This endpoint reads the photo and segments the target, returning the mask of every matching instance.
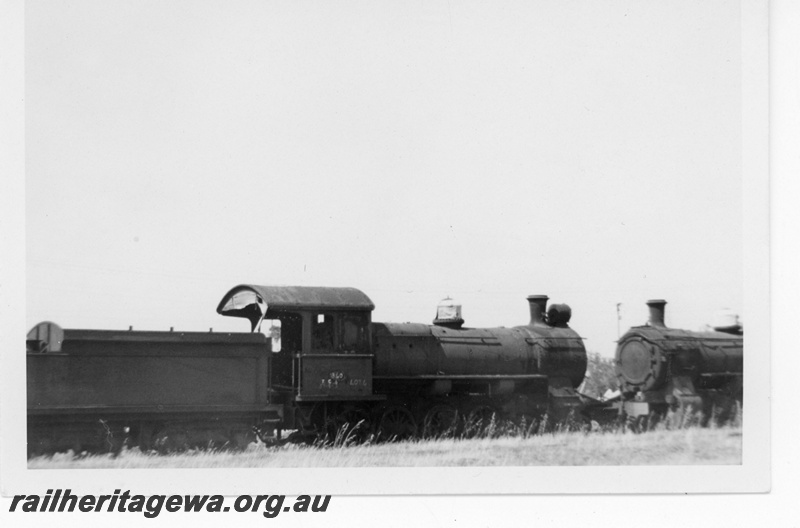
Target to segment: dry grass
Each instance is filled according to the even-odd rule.
[[[525,435],[470,439],[441,439],[348,446],[322,446],[288,445],[266,449],[263,445],[251,445],[245,452],[226,452],[198,451],[165,456],[140,453],[136,450],[125,450],[116,458],[106,455],[76,457],[66,454],[30,459],[27,464],[30,469],[160,468],[355,467],[513,466],[594,465],[679,465],[740,464],[742,444],[741,427],[737,425],[718,428],[691,427],[671,430],[664,428],[636,434],[623,430],[600,432],[557,432],[529,436]]]

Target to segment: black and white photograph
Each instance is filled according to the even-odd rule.
[[[299,496],[294,511],[324,512],[331,495],[487,495],[621,493],[762,493],[770,491],[770,215],[767,3],[731,1],[419,1],[411,2],[48,0],[24,4],[24,176],[21,181],[20,288],[4,295],[18,303],[4,340],[3,495],[16,497],[10,511],[53,512],[67,488],[108,498],[108,513],[138,504],[137,520],[167,514],[147,496],[177,493],[219,497],[218,510],[252,511],[269,518],[292,509],[263,491]]]

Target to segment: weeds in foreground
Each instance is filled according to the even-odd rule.
[[[690,406],[686,408],[670,410],[664,415],[651,414],[646,416],[633,417],[629,416],[615,427],[622,432],[630,431],[636,433],[650,431],[661,431],[690,429],[700,427],[705,427],[713,429],[724,428],[741,429],[743,421],[741,405],[737,403],[733,409],[713,407],[709,413],[694,409]]]
[[[404,439],[382,437],[381,432],[370,430],[369,426],[363,419],[354,425],[345,423],[332,435],[326,435],[311,442],[311,447],[322,449],[339,449],[359,445],[366,446],[402,441],[406,443],[447,440],[496,439],[526,439],[537,436],[577,433],[585,435],[600,434],[636,434],[648,432],[687,430],[697,428],[722,429],[740,429],[742,425],[742,411],[740,405],[732,412],[723,412],[714,408],[709,415],[691,408],[670,411],[665,415],[632,416],[624,417],[602,424],[575,413],[556,419],[546,414],[539,418],[522,417],[519,421],[504,420],[495,414],[481,419],[457,419],[445,429],[434,432],[425,427],[419,437]]]
[[[75,458],[71,453],[29,459],[28,469],[169,468],[245,468],[268,467],[297,468],[328,467],[355,467],[536,466],[741,464],[742,440],[741,429],[727,426],[717,427],[689,427],[671,430],[664,428],[635,434],[626,429],[593,433],[548,431],[540,435],[533,427],[529,436],[498,436],[494,438],[455,438],[417,439],[399,442],[368,442],[346,445],[347,432],[339,436],[340,442],[287,444],[268,448],[254,443],[242,452],[195,450],[160,456],[144,454],[135,449],[124,448],[119,457],[96,455]]]
[[[345,454],[351,448],[360,453],[365,448],[373,448],[382,451],[386,449],[401,451],[420,449],[429,449],[433,446],[473,446],[473,441],[494,440],[490,445],[540,443],[556,442],[568,444],[586,442],[611,445],[629,441],[640,435],[651,436],[643,433],[667,434],[671,431],[703,431],[703,436],[718,431],[725,436],[741,436],[742,418],[741,406],[733,412],[724,413],[714,410],[707,416],[691,409],[670,412],[663,416],[630,417],[603,424],[587,420],[579,415],[571,415],[557,421],[546,414],[539,419],[522,417],[517,423],[503,419],[494,414],[478,423],[467,424],[464,419],[435,434],[423,430],[422,435],[404,440],[383,437],[363,420],[353,425],[346,423],[324,436],[301,442],[286,442],[276,445],[252,444],[244,450],[232,451],[222,448],[191,449],[163,456],[154,451],[144,453],[125,447],[122,453],[125,458],[133,457],[153,460],[187,456],[192,457],[219,457],[228,460],[271,453],[275,456],[282,452],[314,452],[337,451]],[[73,459],[77,464],[103,455],[70,452],[36,457],[40,464],[47,460]],[[620,435],[626,435],[630,440],[624,440]]]

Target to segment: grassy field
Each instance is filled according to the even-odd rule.
[[[741,464],[742,436],[740,427],[705,428],[693,427],[684,429],[670,430],[663,429],[636,434],[622,431],[585,433],[575,432],[558,432],[525,437],[519,436],[473,439],[441,439],[351,446],[347,447],[291,445],[269,448],[253,444],[244,452],[199,451],[163,456],[142,453],[137,450],[125,450],[117,457],[106,455],[74,457],[70,454],[33,458],[27,462],[30,469],[161,468],[248,468],[271,467],[423,467],[450,466],[615,465],[682,465]]]

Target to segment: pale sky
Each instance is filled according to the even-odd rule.
[[[587,349],[611,356],[617,336],[616,303],[622,303],[620,329],[646,321],[646,299],[667,298],[667,325],[695,329],[709,322],[720,308],[743,313],[742,126],[740,4],[732,1],[343,2],[34,1],[26,6],[26,147],[27,325],[48,319],[65,327],[248,331],[248,323],[217,316],[215,306],[227,290],[240,283],[357,287],[376,303],[373,321],[431,322],[437,301],[449,295],[461,301],[467,326],[515,326],[528,321],[527,294],[546,294],[573,307],[572,327],[585,337]]]

